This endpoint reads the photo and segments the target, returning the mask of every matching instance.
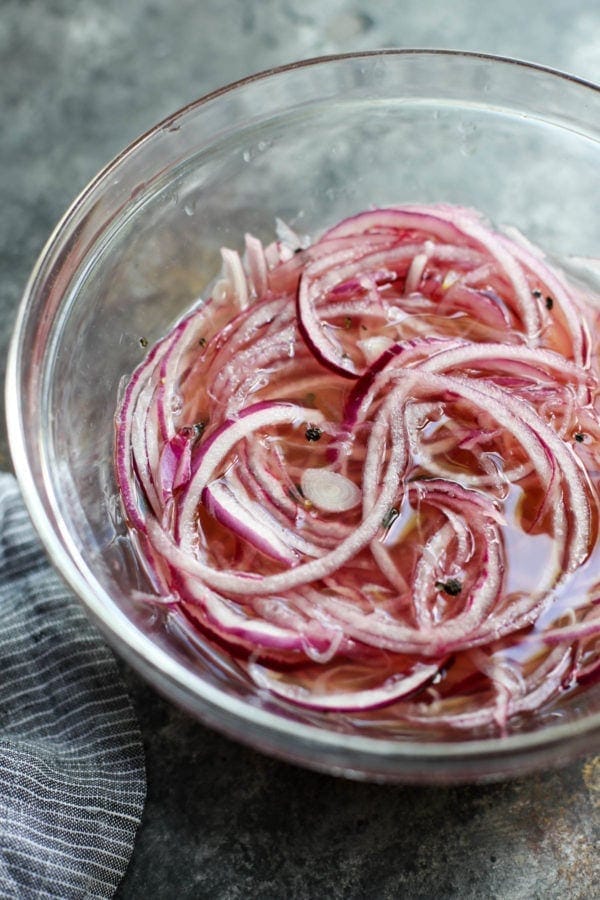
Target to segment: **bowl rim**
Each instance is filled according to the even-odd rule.
[[[29,449],[22,417],[23,401],[19,381],[22,346],[29,322],[29,310],[35,287],[46,261],[60,244],[63,233],[84,203],[123,162],[156,135],[172,126],[181,118],[214,100],[251,84],[294,71],[343,61],[391,57],[445,57],[510,66],[562,80],[600,95],[600,85],[552,67],[501,55],[451,49],[385,48],[313,57],[266,69],[218,88],[192,101],[166,117],[130,143],[100,170],[75,198],[59,220],[39,255],[23,292],[8,353],[5,393],[9,445],[15,471],[24,501],[37,532],[53,565],[112,644],[123,652],[129,662],[143,672],[148,681],[148,670],[157,670],[169,686],[168,697],[181,701],[180,692],[226,714],[242,724],[261,727],[262,731],[304,741],[318,748],[364,754],[375,762],[386,757],[398,760],[418,758],[421,762],[472,760],[483,757],[501,759],[520,753],[530,753],[569,743],[576,738],[600,732],[600,714],[585,715],[568,722],[549,725],[530,732],[474,740],[430,741],[398,740],[346,733],[291,720],[256,706],[206,682],[146,636],[125,615],[126,629],[119,632],[115,630],[110,595],[95,578],[86,564],[78,565],[40,499],[45,486],[38,488],[29,461]],[[244,734],[232,731],[239,740],[244,740]],[[214,727],[227,729],[213,720]]]

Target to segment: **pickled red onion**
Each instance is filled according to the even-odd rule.
[[[592,573],[600,557],[597,540],[600,421],[597,307],[550,266],[536,249],[490,229],[473,211],[445,205],[410,206],[361,212],[331,229],[310,246],[281,240],[267,247],[247,234],[244,257],[224,248],[223,273],[212,294],[153,348],[129,381],[116,416],[116,473],[125,516],[155,589],[163,595],[166,621],[230,650],[250,680],[285,702],[330,715],[351,714],[387,727],[508,731],[514,722],[600,674],[600,584]],[[539,559],[540,573],[533,580],[527,568]]]

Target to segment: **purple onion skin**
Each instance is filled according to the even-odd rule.
[[[250,523],[235,515],[232,511],[226,508],[216,499],[209,485],[202,491],[202,502],[207,511],[221,524],[245,541],[267,556],[277,561],[292,567],[299,562],[298,555],[293,551],[284,556],[273,546],[259,530]]]
[[[333,360],[324,355],[316,344],[314,339],[310,334],[305,324],[301,307],[300,294],[301,287],[299,287],[297,295],[297,323],[299,332],[308,349],[314,357],[323,367],[336,374],[348,379],[356,379],[359,375],[338,364]]]

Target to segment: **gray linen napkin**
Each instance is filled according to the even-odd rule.
[[[0,473],[0,898],[51,898],[111,898],[127,867],[144,803],[146,787],[141,735],[112,654],[48,563],[26,513],[14,477]]]

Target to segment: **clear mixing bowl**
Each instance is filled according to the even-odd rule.
[[[442,783],[504,776],[562,762],[600,747],[600,685],[534,716],[507,737],[474,740],[468,735],[366,734],[330,716],[310,716],[254,689],[208,652],[194,652],[162,627],[155,614],[131,600],[144,579],[119,514],[113,468],[113,417],[121,379],[133,370],[146,351],[203,292],[219,271],[221,245],[240,248],[246,231],[270,241],[277,216],[309,236],[370,204],[442,201],[476,207],[494,222],[512,224],[565,265],[574,257],[599,256],[600,220],[596,204],[600,158],[600,90],[559,73],[510,60],[442,51],[386,51],[314,60],[267,72],[216,92],[178,112],[149,132],[108,165],[74,202],[48,242],[26,288],[11,349],[7,385],[8,426],[15,468],[32,518],[52,560],[113,646],[158,689],[211,726],[266,752],[328,771],[364,778]]]

